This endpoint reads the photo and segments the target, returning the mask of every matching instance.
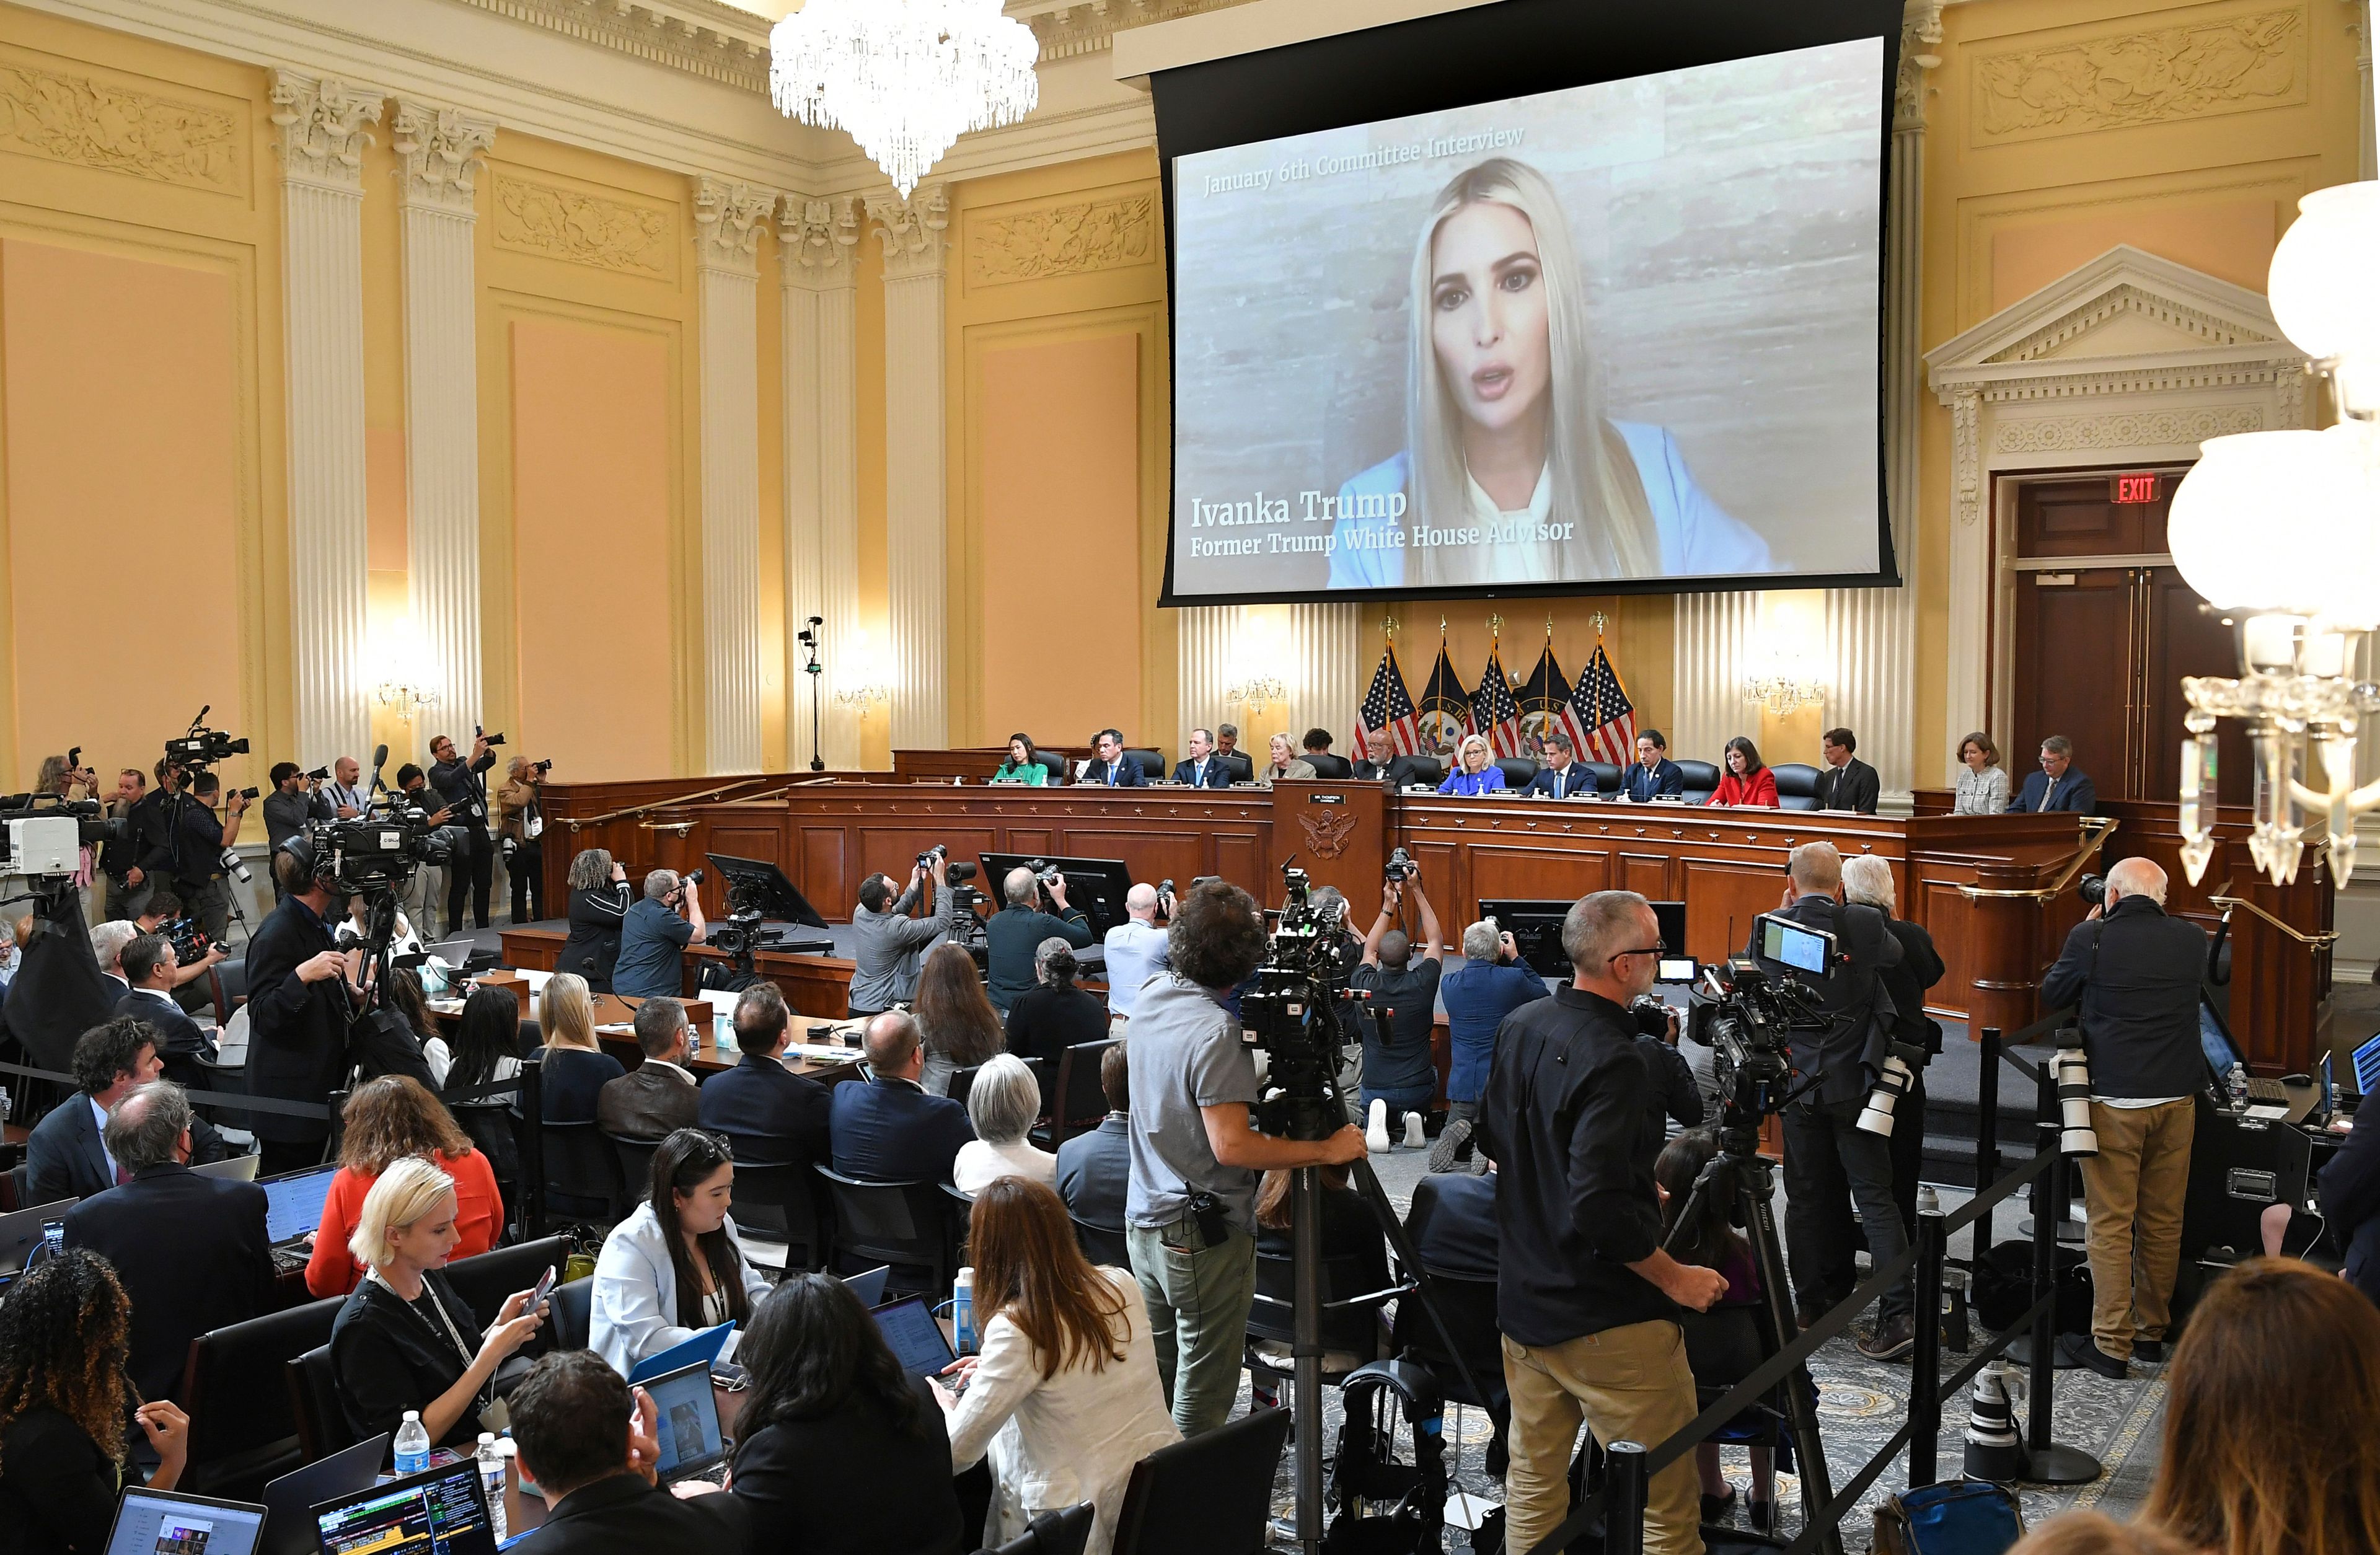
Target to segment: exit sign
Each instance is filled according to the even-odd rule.
[[[2153,504],[2158,500],[2161,476],[2153,472],[2139,473],[2119,473],[2111,477],[2112,501],[2119,504]]]

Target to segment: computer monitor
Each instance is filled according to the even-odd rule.
[[[1572,974],[1571,963],[1561,945],[1561,926],[1574,902],[1558,899],[1497,899],[1479,902],[1480,917],[1494,919],[1500,929],[1512,933],[1524,963],[1544,977],[1568,978]]]
[[[60,1221],[79,1200],[71,1197],[0,1215],[0,1271],[22,1270],[43,1238],[45,1224]]]
[[[673,1481],[698,1475],[719,1464],[726,1452],[709,1363],[705,1361],[674,1370],[642,1384],[654,1403],[660,1455],[658,1468],[662,1478]]]
[[[2211,1000],[2203,990],[2198,1011],[2200,1045],[2218,1096],[2222,1095],[2233,1066],[2244,1066],[2244,1059],[2229,1033],[2226,1024]],[[2359,1053],[2359,1075],[2361,1071],[2361,1057]]]
[[[1832,974],[1836,940],[1832,933],[1811,929],[1778,914],[1762,914],[1754,919],[1759,957],[1818,978],[1828,978]]]
[[[338,1168],[326,1166],[264,1179],[261,1184],[268,1195],[267,1234],[271,1242],[278,1245],[318,1229],[329,1188]]]
[[[1129,919],[1124,899],[1133,883],[1129,869],[1121,860],[997,853],[981,854],[981,885],[996,907],[1005,905],[1004,882],[1009,872],[1020,867],[1055,866],[1065,880],[1069,907],[1082,910],[1088,918],[1096,942],[1109,930]]]
[[[905,1371],[917,1376],[936,1377],[957,1359],[925,1298],[915,1295],[874,1309],[872,1315],[881,1334]]]
[[[744,907],[758,907],[765,919],[823,929],[830,926],[773,862],[706,853],[706,859],[732,894],[739,897]]]
[[[473,1457],[464,1459],[320,1503],[313,1509],[319,1555],[495,1555],[496,1545],[480,1469]]]
[[[267,1512],[263,1505],[135,1488],[124,1491],[109,1537],[105,1555],[255,1555]]]
[[[2350,1065],[2359,1099],[2380,1094],[2380,1034],[2376,1034],[2357,1048],[2351,1054]]]

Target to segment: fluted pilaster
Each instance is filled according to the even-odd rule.
[[[476,177],[497,130],[493,120],[400,98],[389,127],[397,156],[403,261],[409,602],[412,615],[433,657],[429,671],[440,694],[436,721],[461,731],[482,719],[474,253]]]
[[[758,246],[776,195],[740,182],[701,177],[695,181],[699,323],[701,513],[707,771],[719,775],[761,769],[761,707],[759,582],[759,468],[757,323]]]
[[[786,565],[789,760],[796,766],[812,722],[805,655],[795,635],[809,615],[823,617],[821,656],[827,668],[819,686],[818,754],[831,769],[856,769],[860,763],[860,726],[856,711],[834,699],[838,688],[854,683],[858,631],[856,389],[856,253],[861,232],[859,210],[850,198],[808,200],[787,196],[780,208],[780,246]]]
[[[330,79],[276,68],[271,78],[272,115],[282,169],[285,371],[290,531],[291,627],[298,760],[309,766],[366,751],[369,722],[363,685],[368,570],[361,261],[362,151],[381,115],[382,93]]]
[[[1757,713],[1742,700],[1742,681],[1751,669],[1759,632],[1759,594],[1741,591],[1681,595],[1676,602],[1674,659],[1675,705],[1663,730],[1671,751],[1699,757],[1720,750],[1727,739],[1758,725]],[[1636,727],[1660,727],[1661,709],[1639,709]]]
[[[1267,735],[1286,730],[1295,743],[1308,728],[1319,726],[1332,731],[1342,754],[1350,754],[1347,741],[1379,650],[1361,604],[1330,602],[1279,606],[1189,608],[1178,613],[1179,723],[1176,749],[1186,749],[1189,730],[1232,721],[1242,728],[1243,748],[1261,755]],[[1257,674],[1281,680],[1285,698],[1254,711],[1231,697],[1233,689]]]
[[[943,185],[929,182],[903,200],[888,191],[868,198],[865,211],[883,249],[885,307],[886,480],[890,598],[892,745],[897,748],[939,747],[948,743],[945,401],[945,339],[948,200]]]

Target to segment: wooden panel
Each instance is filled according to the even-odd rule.
[[[846,833],[842,827],[803,826],[799,830],[799,849],[788,877],[819,911],[832,921],[847,921],[849,910],[844,905],[856,896],[858,876],[853,873],[846,857]]]
[[[2147,674],[2146,786],[2141,797],[2155,800],[2178,799],[2186,702],[2180,686],[2183,676],[2233,676],[2240,672],[2234,630],[2182,579],[2177,568],[2162,566],[2149,570],[2149,659]],[[2243,722],[2228,719],[2217,723],[2218,796],[2224,805],[2244,806],[2251,801],[2252,787],[2251,743]]]
[[[2006,747],[2012,785],[2021,785],[2045,736],[2062,733],[2075,742],[2075,763],[2091,775],[2101,797],[2125,797],[2125,775],[2133,758],[2132,709],[2134,581],[2128,569],[2101,568],[2058,575],[2021,574],[2016,589],[2013,735]],[[2052,577],[2072,579],[2068,583],[2043,582]]]
[[[1212,837],[1212,872],[1257,895],[1260,903],[1275,893],[1269,889],[1272,882],[1267,880],[1266,851],[1262,840],[1252,835],[1220,834]]]
[[[1111,858],[1123,860],[1134,881],[1152,882],[1172,878],[1180,890],[1194,877],[1206,873],[1204,838],[1175,826],[1120,828],[1095,824],[1071,826],[1062,833],[1057,848],[1059,856],[1082,858]]]
[[[1782,872],[1773,869],[1752,869],[1718,860],[1685,858],[1688,953],[1702,962],[1718,962],[1742,950],[1749,940],[1753,917],[1777,909],[1781,904],[1783,883]]]
[[[1620,854],[1620,888],[1636,892],[1651,900],[1678,900],[1672,881],[1674,860],[1667,855],[1652,855],[1624,852]]]
[[[1463,900],[1475,905],[1481,900],[1531,899],[1573,899],[1611,887],[1611,856],[1600,850],[1550,848],[1540,845],[1498,845],[1466,849],[1469,873]]]

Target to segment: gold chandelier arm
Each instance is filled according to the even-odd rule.
[[[2337,930],[2325,930],[2309,933],[2286,922],[2252,901],[2226,894],[2214,894],[2207,899],[2211,904],[2227,909],[2242,908],[2295,941],[2311,948],[2322,949],[2330,947],[2339,937]]]

